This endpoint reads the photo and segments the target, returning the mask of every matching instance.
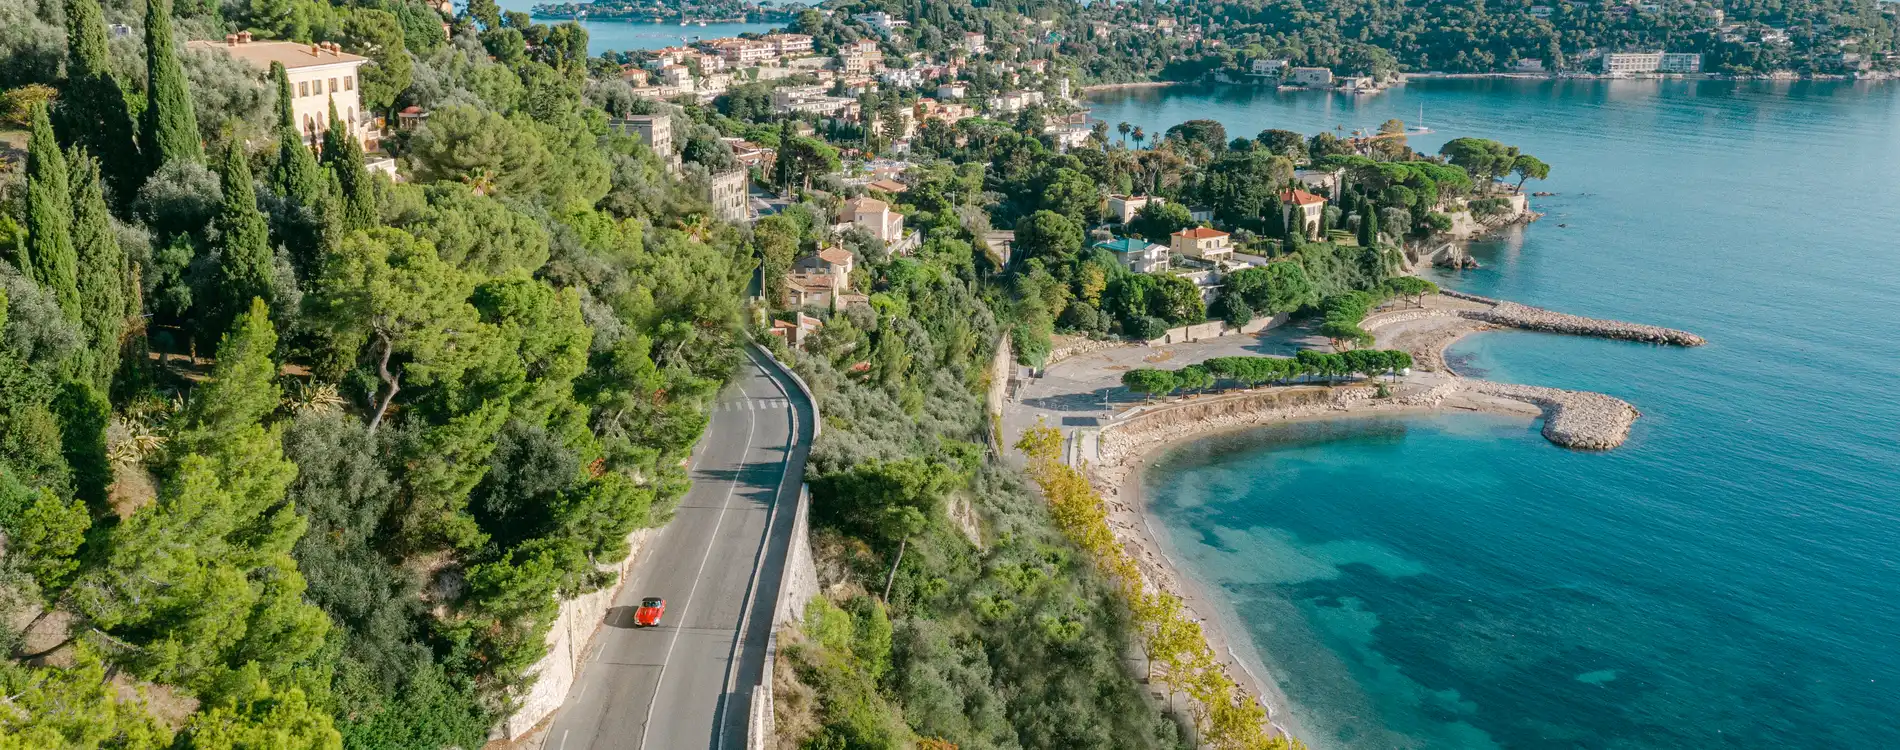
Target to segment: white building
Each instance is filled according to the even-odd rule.
[[[1602,56],[1601,71],[1610,76],[1658,73],[1688,74],[1701,72],[1701,55],[1697,53],[1671,53],[1659,51],[1655,52],[1607,53]]]
[[[840,47],[839,54],[840,66],[845,75],[865,75],[873,73],[882,67],[883,57],[877,42],[869,40],[859,40]]]
[[[866,229],[875,237],[888,245],[902,239],[903,231],[903,215],[891,211],[890,206],[883,201],[867,197],[859,197],[846,200],[840,212],[840,222],[855,225]]]
[[[268,71],[272,62],[281,63],[285,68],[292,92],[292,115],[307,143],[317,144],[328,127],[332,103],[339,118],[366,151],[375,151],[380,146],[371,126],[372,117],[361,106],[359,68],[368,62],[367,58],[344,52],[334,43],[305,44],[280,41],[254,41],[249,31],[226,36],[222,43],[198,40],[187,42],[187,49],[220,51],[261,71]]]
[[[1045,126],[1044,133],[1050,135],[1058,151],[1066,153],[1071,150],[1084,147],[1093,131],[1089,125],[1083,124],[1053,124]]]
[[[743,223],[751,218],[747,197],[747,189],[749,182],[749,172],[744,169],[737,169],[711,175],[709,193],[709,198],[719,219],[735,223]]]
[[[1542,59],[1532,58],[1527,58],[1523,59],[1519,59],[1514,66],[1514,71],[1522,73],[1537,73],[1544,72],[1544,64]]]
[[[981,55],[987,53],[986,39],[985,35],[981,33],[970,32],[963,35],[961,47],[973,55]]]
[[[1150,273],[1167,270],[1170,266],[1169,251],[1167,247],[1136,238],[1125,237],[1096,243],[1094,247],[1111,253],[1134,273]]]
[[[992,112],[1002,114],[1013,114],[1043,103],[1044,99],[1042,92],[1033,90],[1017,90],[1004,93],[989,100],[989,107]]]
[[[1292,85],[1314,87],[1326,87],[1332,85],[1334,77],[1332,72],[1329,68],[1307,67],[1294,67],[1287,76],[1287,82]]]
[[[609,120],[610,128],[637,137],[664,161],[670,171],[677,174],[681,167],[681,159],[673,144],[670,119],[669,115],[634,115],[626,118],[617,118]]]
[[[967,94],[967,85],[960,83],[946,83],[938,86],[936,93],[936,99],[959,99],[964,98]]]
[[[853,19],[867,24],[884,36],[889,37],[896,28],[908,27],[908,22],[894,17],[883,11],[875,11],[873,12],[854,15]]]
[[[1252,61],[1251,74],[1259,76],[1279,76],[1287,69],[1288,63],[1285,59],[1256,59]]]
[[[886,84],[896,88],[916,88],[922,86],[924,78],[921,70],[914,68],[904,68],[902,69],[886,69],[879,74],[879,78]]]
[[[783,33],[764,36],[762,40],[773,44],[777,52],[778,56],[787,58],[808,55],[813,51],[813,40],[809,35],[790,33]]]

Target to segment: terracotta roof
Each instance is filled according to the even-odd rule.
[[[1282,192],[1280,197],[1282,201],[1304,206],[1327,201],[1324,197],[1303,190],[1295,189]]]
[[[825,261],[834,265],[842,265],[852,262],[854,258],[853,254],[847,250],[839,247],[829,247],[821,250],[818,254],[818,257]]]
[[[1173,236],[1179,236],[1191,239],[1208,239],[1229,236],[1229,233],[1213,229],[1209,227],[1194,227],[1175,232]]]
[[[368,62],[367,58],[349,53],[321,48],[317,45],[282,41],[254,41],[232,44],[221,41],[192,40],[187,42],[187,49],[224,51],[235,59],[242,60],[260,69],[268,69],[271,62],[280,62],[289,70],[309,67]]]
[[[883,201],[867,197],[857,197],[849,199],[844,202],[844,209],[852,213],[888,210],[889,205]]]
[[[891,180],[877,180],[867,184],[867,187],[878,191],[890,193],[901,193],[907,190],[907,186],[899,182]]]

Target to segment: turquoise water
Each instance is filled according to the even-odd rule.
[[[658,24],[646,22],[608,20],[585,20],[580,23],[589,33],[589,53],[594,56],[610,51],[647,50],[692,43],[700,40],[734,36],[746,32],[765,33],[785,24],[759,23],[710,23],[704,26],[680,26],[677,21]],[[534,5],[545,0],[498,0],[498,5],[505,11],[529,12]],[[552,19],[537,19],[538,23],[553,24],[563,21]],[[466,3],[458,2],[458,8]]]
[[[1439,279],[1450,286],[1567,311],[1686,328],[1713,342],[1692,351],[1512,331],[1470,336],[1450,352],[1461,371],[1487,378],[1611,392],[1643,410],[1628,444],[1605,454],[1556,449],[1525,421],[1469,414],[1300,425],[1214,439],[1164,455],[1144,483],[1165,533],[1193,571],[1228,596],[1292,702],[1304,736],[1318,748],[1900,748],[1900,360],[1900,87],[1835,84],[1442,81],[1366,98],[1183,89],[1121,92],[1096,104],[1096,116],[1158,132],[1187,118],[1215,117],[1235,136],[1277,126],[1306,132],[1415,116],[1421,102],[1433,134],[1413,141],[1430,151],[1447,138],[1472,134],[1516,144],[1554,165],[1540,223],[1473,249],[1485,268]]]

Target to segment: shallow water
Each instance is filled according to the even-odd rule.
[[[1540,223],[1473,248],[1484,269],[1439,278],[1449,286],[1571,312],[1683,328],[1709,337],[1710,347],[1679,349],[1519,332],[1480,333],[1450,351],[1460,371],[1493,379],[1609,392],[1644,412],[1625,447],[1603,455],[1562,451],[1524,421],[1468,414],[1299,425],[1213,439],[1166,455],[1144,482],[1164,531],[1194,571],[1228,595],[1295,705],[1308,740],[1318,748],[1900,748],[1900,406],[1890,394],[1900,379],[1900,216],[1900,87],[1845,84],[1437,81],[1367,98],[1194,88],[1109,92],[1094,115],[1157,133],[1187,118],[1219,118],[1234,137],[1276,126],[1305,132],[1415,118],[1421,101],[1433,134],[1412,139],[1424,151],[1463,134],[1512,142],[1554,165]]]

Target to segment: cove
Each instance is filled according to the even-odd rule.
[[[1367,98],[1189,86],[1102,93],[1093,115],[1158,133],[1188,118],[1219,119],[1233,138],[1276,127],[1309,133],[1415,118],[1422,103],[1431,134],[1410,139],[1420,151],[1465,134],[1510,142],[1554,165],[1540,221],[1472,248],[1483,269],[1432,277],[1451,288],[1582,314],[1688,328],[1708,337],[1710,346],[1689,350],[1510,331],[1470,336],[1448,353],[1466,376],[1611,393],[1643,411],[1629,442],[1611,453],[1576,453],[1552,446],[1526,421],[1462,414],[1292,424],[1192,442],[1158,454],[1142,484],[1156,526],[1185,567],[1227,600],[1289,699],[1304,739],[1318,748],[1545,748],[1900,747],[1900,498],[1900,406],[1891,395],[1900,367],[1889,346],[1900,337],[1900,158],[1900,87],[1830,83],[1426,81]]]

